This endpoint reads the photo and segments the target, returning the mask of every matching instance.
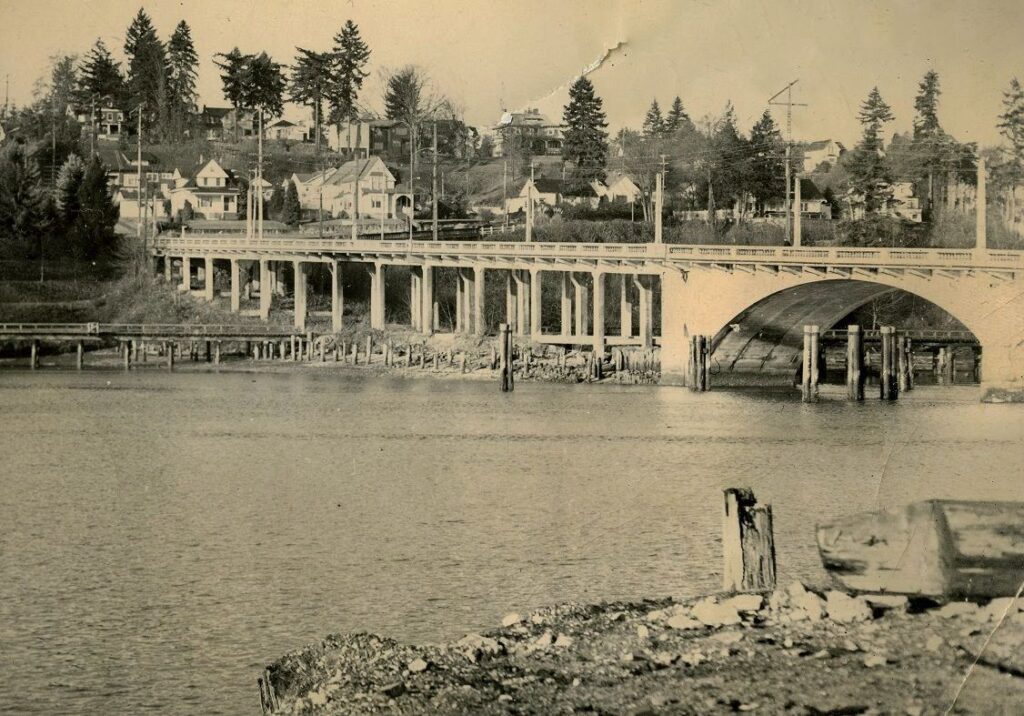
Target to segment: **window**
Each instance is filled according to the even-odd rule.
[[[372,201],[372,207],[375,208],[381,208],[382,202],[379,200],[375,199],[373,200]]]

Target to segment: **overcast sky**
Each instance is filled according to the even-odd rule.
[[[731,99],[745,132],[765,108],[767,99],[792,79],[800,78],[794,100],[810,104],[794,110],[794,137],[800,141],[831,137],[849,143],[858,137],[857,107],[875,84],[897,115],[892,130],[910,129],[917,83],[929,67],[939,71],[943,92],[940,117],[945,128],[962,141],[996,142],[1002,92],[1014,75],[1024,77],[1024,1],[970,2],[944,0],[891,2],[818,0],[785,2],[664,0],[520,0],[501,2],[462,0],[281,0],[164,0],[144,5],[165,41],[179,20],[188,20],[201,61],[199,85],[201,103],[225,105],[212,56],[238,45],[245,52],[267,51],[280,62],[291,63],[295,46],[325,50],[346,18],[356,22],[371,50],[371,72],[361,99],[370,109],[381,109],[379,70],[411,63],[424,67],[439,89],[463,105],[468,123],[492,128],[503,110],[537,106],[557,120],[565,102],[568,82],[612,47],[624,42],[591,76],[613,128],[639,125],[653,96],[666,108],[677,93],[694,119],[720,110]],[[55,53],[85,53],[99,36],[121,60],[124,32],[139,7],[139,0],[0,0],[0,75],[10,74],[10,97],[20,105],[30,100],[33,83]],[[304,116],[293,108],[288,117]]]

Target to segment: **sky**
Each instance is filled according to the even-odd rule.
[[[323,51],[347,18],[355,21],[371,50],[370,72],[360,100],[369,110],[380,111],[382,71],[412,63],[427,71],[437,91],[457,100],[469,124],[485,129],[494,127],[503,111],[534,107],[559,120],[572,79],[605,57],[589,75],[604,105],[612,132],[623,126],[638,127],[653,97],[666,109],[677,94],[693,119],[719,114],[731,100],[743,131],[749,131],[774,93],[796,78],[793,100],[809,105],[793,109],[793,138],[799,141],[833,138],[852,146],[859,134],[856,110],[876,84],[896,116],[888,131],[909,131],[913,118],[913,99],[922,75],[931,68],[939,73],[943,92],[939,115],[944,127],[961,141],[997,144],[1002,95],[1013,76],[1024,77],[1024,1],[1010,0],[970,2],[942,0],[769,2],[722,0],[522,0],[498,2],[491,0],[180,0],[145,4],[162,39],[167,39],[181,18],[190,24],[200,60],[200,103],[225,106],[212,56],[237,46],[245,52],[266,51],[280,62],[291,63],[297,46]],[[122,60],[123,34],[140,6],[139,0],[0,0],[0,79],[9,74],[11,100],[21,105],[31,100],[33,85],[55,54],[86,53],[98,37]],[[285,115],[294,119],[308,117],[308,111],[293,107]],[[775,109],[776,120],[785,123],[785,110]]]

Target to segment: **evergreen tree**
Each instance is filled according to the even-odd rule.
[[[1008,160],[1000,167],[1000,175],[1014,193],[1017,186],[1024,182],[1024,88],[1015,76],[1011,81],[1008,89],[1003,96],[1003,113],[999,115],[998,127],[1002,136],[1006,138],[1009,144]]]
[[[340,130],[341,124],[357,117],[357,100],[365,78],[368,74],[365,69],[371,53],[368,47],[361,37],[358,26],[349,19],[334,37],[334,45],[330,52],[332,69],[326,95],[330,109],[329,120]]]
[[[286,83],[282,64],[275,62],[265,51],[250,59],[243,76],[243,102],[246,107],[258,111],[265,117],[279,117],[283,112],[283,106]]]
[[[75,154],[71,154],[61,167],[56,182],[55,203],[65,226],[69,226],[77,220],[80,208],[78,195],[85,173],[85,166],[81,159]]]
[[[691,132],[695,130],[694,124],[684,108],[680,97],[676,96],[666,117],[665,124],[665,128],[668,133],[675,133],[681,131],[687,131]]]
[[[198,59],[188,24],[183,19],[177,26],[168,44],[168,85],[171,121],[174,134],[180,137],[184,134],[197,110],[197,100],[196,83],[198,71]]]
[[[21,142],[7,142],[0,152],[0,253],[15,258],[37,258],[42,252],[43,240],[50,227],[50,215],[48,209],[47,194],[40,184],[39,166]]]
[[[79,75],[77,96],[80,103],[84,106],[95,100],[98,105],[108,100],[116,107],[122,107],[125,97],[125,81],[119,66],[114,60],[101,38],[97,39],[82,65]]]
[[[941,129],[938,118],[938,99],[941,92],[939,84],[939,77],[936,71],[929,69],[919,85],[919,91],[915,101],[915,108],[917,115],[914,120],[914,138],[935,136],[941,133]]]
[[[769,111],[765,110],[761,118],[752,128],[750,134],[750,159],[748,173],[748,187],[758,204],[758,211],[763,213],[765,204],[774,199],[785,198],[785,166],[783,158],[784,148],[782,136]]]
[[[296,226],[300,223],[301,217],[301,206],[297,188],[294,182],[289,182],[283,201],[282,212],[282,221],[290,226]]]
[[[79,191],[80,212],[74,231],[79,255],[83,258],[89,260],[112,256],[116,253],[117,241],[114,229],[119,217],[119,208],[113,203],[108,187],[106,169],[98,159],[94,158],[86,168]]]
[[[324,101],[331,83],[332,75],[333,56],[329,53],[297,48],[299,56],[293,68],[289,97],[291,101],[311,107],[313,111],[316,147],[319,152],[324,112]]]
[[[653,99],[642,126],[642,131],[645,136],[659,136],[664,133],[666,128],[665,121],[659,106],[657,100]]]
[[[716,124],[710,145],[711,179],[714,185],[714,195],[721,201],[727,199],[735,200],[741,199],[748,188],[747,166],[750,158],[750,145],[739,131],[732,102],[728,102],[722,116]]]
[[[141,8],[127,30],[124,49],[128,64],[127,80],[128,102],[131,109],[143,104],[143,132],[165,133],[168,122],[168,69],[165,47],[159,39],[148,15]]]
[[[46,98],[49,112],[58,117],[66,116],[68,107],[76,100],[78,81],[74,56],[57,56],[52,59],[51,74]]]
[[[246,77],[253,55],[241,53],[237,46],[227,53],[218,53],[214,58],[220,58],[220,62],[215,59],[215,64],[221,71],[222,90],[225,98],[235,110],[236,114],[245,107],[245,97]],[[238,142],[238,122],[235,121],[235,141]]]
[[[562,158],[574,164],[574,177],[580,181],[603,180],[605,173],[605,164],[608,150],[606,129],[607,123],[601,98],[595,94],[593,85],[587,77],[582,76],[574,82],[569,91],[569,103],[564,107],[563,122],[567,127],[564,136]]]
[[[848,154],[847,167],[849,171],[851,187],[864,196],[865,210],[870,213],[885,207],[891,195],[891,171],[884,153],[882,130],[883,126],[894,118],[890,108],[883,100],[876,86],[862,105],[858,116],[863,128],[862,139],[855,149]]]

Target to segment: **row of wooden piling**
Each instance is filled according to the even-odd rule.
[[[896,400],[901,392],[912,390],[914,386],[913,365],[914,358],[911,338],[899,334],[893,326],[882,326],[880,330],[881,340],[879,382],[880,398],[884,400]],[[815,402],[818,398],[818,387],[820,383],[824,355],[821,349],[820,329],[817,325],[804,326],[801,377],[801,394],[803,402]],[[848,399],[857,401],[864,400],[866,378],[863,333],[859,325],[850,325],[847,329],[846,392]]]

